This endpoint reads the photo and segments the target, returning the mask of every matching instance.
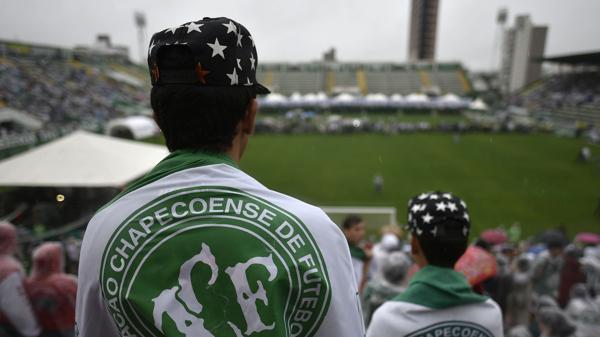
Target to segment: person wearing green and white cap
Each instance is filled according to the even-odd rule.
[[[422,194],[410,200],[408,214],[408,226],[412,236],[411,246],[413,258],[421,269],[414,275],[405,291],[380,307],[375,312],[367,332],[367,337],[426,337],[430,336],[459,337],[503,337],[502,316],[499,306],[492,300],[477,294],[472,290],[463,274],[455,271],[453,267],[466,250],[470,228],[470,220],[466,203],[450,193],[433,192]]]

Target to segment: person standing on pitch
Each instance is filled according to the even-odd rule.
[[[203,18],[167,29],[153,35],[148,52],[148,62],[152,82],[151,103],[156,121],[164,135],[170,154],[145,176],[130,186],[96,214],[89,223],[82,243],[76,313],[77,334],[84,337],[143,336],[186,336],[191,337],[240,336],[334,336],[357,337],[365,335],[349,249],[341,230],[318,208],[269,189],[242,171],[238,166],[254,129],[257,106],[256,95],[270,93],[256,79],[257,57],[255,41],[245,27],[230,18]],[[281,160],[274,152],[273,161]]]
[[[386,302],[375,312],[367,333],[367,337],[387,337],[466,336],[503,337],[502,317],[500,309],[494,301],[473,292],[464,275],[452,269],[467,248],[470,223],[467,205],[451,193],[437,193],[424,193],[410,200],[408,212],[408,224],[412,237],[411,246],[414,259],[421,269],[414,275],[405,291],[390,301]]]

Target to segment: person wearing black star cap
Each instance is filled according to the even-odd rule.
[[[382,305],[375,313],[367,332],[367,337],[401,337],[405,336],[418,337],[434,336],[463,337],[473,336],[486,337],[503,337],[502,315],[498,305],[491,299],[477,294],[472,290],[464,275],[454,270],[455,264],[467,249],[470,226],[470,218],[466,203],[451,193],[430,192],[422,194],[411,199],[408,206],[408,228],[412,236],[411,247],[414,260],[421,269],[412,278],[405,292]]]
[[[266,87],[257,82],[256,73],[258,58],[254,39],[243,25],[228,18],[206,18],[163,30],[153,35],[148,52],[148,65],[152,83],[151,103],[156,121],[164,135],[170,154],[145,176],[132,184],[94,216],[88,225],[82,244],[77,298],[76,331],[82,337],[140,336],[239,337],[243,336],[354,337],[365,336],[350,254],[344,235],[321,209],[268,189],[237,167],[253,132],[258,108],[256,95],[270,93]],[[271,160],[279,160],[274,152]]]

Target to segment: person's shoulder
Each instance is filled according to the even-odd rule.
[[[246,184],[242,185],[244,190],[249,193],[257,196],[284,209],[293,215],[300,218],[304,221],[306,221],[331,224],[332,222],[325,212],[320,208],[291,196],[269,188],[254,178],[242,171],[238,171],[243,175]]]
[[[484,302],[482,302],[482,306],[484,306],[488,310],[494,315],[501,318],[502,316],[502,312],[500,307],[499,304],[492,299],[490,298],[489,298]]]
[[[404,302],[392,300],[393,301],[388,301],[381,305],[374,313],[367,332],[367,337],[406,336],[410,331],[406,330],[408,326],[413,324],[407,320],[407,311],[414,305]]]
[[[486,301],[472,305],[472,311],[478,313],[475,315],[473,315],[474,322],[477,323],[486,328],[490,331],[492,335],[497,337],[503,335],[503,321],[501,309],[500,307],[493,299],[489,298]]]
[[[482,314],[481,317],[488,317],[492,319],[502,316],[501,309],[499,305],[492,299],[486,297],[484,301],[467,304],[460,306],[467,312],[476,311]]]

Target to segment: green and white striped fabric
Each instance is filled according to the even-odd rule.
[[[228,156],[188,151],[176,151],[158,164],[154,170],[134,184],[96,214],[89,224],[83,241],[80,263],[76,321],[78,335],[86,337],[137,336],[260,337],[291,336],[364,336],[364,331],[348,246],[342,232],[320,209],[269,189],[241,171]]]

